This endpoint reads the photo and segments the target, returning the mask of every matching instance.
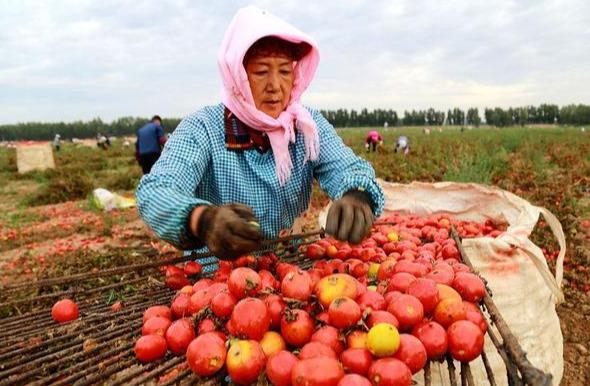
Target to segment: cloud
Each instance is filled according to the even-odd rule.
[[[505,106],[544,103],[589,103],[590,66],[590,3],[584,0],[504,1],[369,0],[323,1],[304,6],[296,0],[254,2],[289,21],[314,37],[320,46],[322,61],[314,82],[304,97],[305,102],[321,108],[339,108],[384,107],[399,110],[433,107]],[[0,2],[0,107],[0,123],[21,121],[90,119],[95,116],[108,120],[125,115],[147,116],[157,113],[166,116],[184,116],[204,105],[218,103],[220,83],[215,59],[225,29],[236,9],[250,3],[245,1],[215,2],[181,0],[91,1],[58,0],[36,1]]]

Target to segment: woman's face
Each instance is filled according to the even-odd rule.
[[[248,60],[246,66],[246,70],[250,87],[254,100],[256,108],[266,114],[275,119],[285,110],[288,105],[294,80],[293,65],[293,59],[285,55],[278,54],[276,55],[255,56]]]

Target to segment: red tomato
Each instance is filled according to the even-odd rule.
[[[387,292],[393,291],[397,291],[405,293],[410,284],[416,280],[416,276],[406,272],[398,272],[393,275],[389,281],[387,289]]]
[[[388,311],[372,311],[369,315],[367,319],[367,324],[369,328],[370,328],[379,323],[388,323],[398,328],[400,324],[396,317]]]
[[[213,282],[211,279],[205,278],[197,281],[193,286],[193,293],[198,291],[199,290],[208,288],[209,286],[213,284]]]
[[[424,310],[421,302],[414,296],[403,294],[389,305],[387,311],[393,314],[400,323],[400,330],[405,331],[410,330],[424,318]]]
[[[213,293],[210,287],[198,291],[193,293],[190,297],[188,308],[188,312],[191,314],[195,314],[201,311],[206,307],[209,306],[213,297]]]
[[[387,305],[388,305],[402,295],[402,292],[395,290],[397,291],[390,291],[385,293],[384,297],[386,304]]]
[[[226,318],[230,316],[237,302],[236,298],[232,294],[228,292],[221,292],[214,296],[211,300],[211,309],[213,313],[217,316],[221,318]]]
[[[157,316],[149,319],[143,324],[142,329],[142,335],[157,335],[164,336],[167,330],[172,323],[170,319],[161,316]]]
[[[372,386],[371,382],[366,378],[360,375],[356,374],[347,374],[338,382],[337,386]]]
[[[165,338],[160,335],[146,335],[139,338],[135,344],[134,349],[135,354],[137,359],[143,362],[150,362],[164,357],[167,350],[167,346]]]
[[[367,375],[370,365],[372,364],[373,358],[370,352],[365,348],[349,348],[340,354],[340,359],[344,368],[347,373],[353,373],[363,375]]]
[[[170,288],[177,290],[178,290],[186,286],[190,286],[193,284],[184,276],[184,272],[182,275],[177,275],[167,276],[165,280],[165,284]]]
[[[278,289],[280,285],[278,281],[273,275],[270,271],[264,270],[260,270],[258,273],[261,279],[261,287],[264,291],[264,289],[269,289],[274,290]]]
[[[282,316],[283,310],[285,309],[286,305],[280,296],[272,294],[264,298],[264,302],[268,310],[271,321],[270,327],[276,329],[280,328],[280,323]]]
[[[442,248],[442,255],[443,259],[450,259],[459,260],[460,258],[460,254],[457,248],[453,245],[447,245]]]
[[[331,302],[328,311],[331,324],[336,327],[342,329],[348,328],[356,324],[361,319],[361,310],[359,305],[353,300],[347,297],[338,297]]]
[[[316,331],[315,331],[311,337],[311,341],[323,343],[333,349],[335,353],[339,355],[344,349],[344,346],[340,339],[339,332],[337,329],[332,326],[327,325],[321,327]]]
[[[255,298],[246,298],[239,301],[233,310],[230,319],[238,335],[249,339],[260,340],[268,330],[271,322],[269,313],[265,304],[262,300]]]
[[[446,269],[436,268],[425,276],[426,278],[434,280],[437,283],[446,285],[451,286],[454,279],[454,272],[452,269],[448,270]]]
[[[383,358],[375,361],[370,367],[368,377],[372,382],[374,386],[410,386],[412,381],[412,375],[410,369],[400,360],[393,358]]]
[[[226,357],[226,350],[225,343],[219,336],[214,333],[207,333],[199,336],[190,343],[186,352],[187,361],[192,371],[200,376],[211,376],[221,369],[225,363]]]
[[[453,286],[461,295],[464,300],[475,303],[478,303],[485,295],[486,290],[483,282],[477,275],[470,273],[466,272],[456,273],[453,283]]]
[[[325,249],[320,246],[319,245],[314,243],[315,244],[311,244],[307,247],[306,254],[308,258],[313,260],[317,260],[321,259],[325,257]]]
[[[424,276],[428,273],[428,269],[424,265],[416,263],[411,261],[405,260],[401,260],[395,265],[394,269],[394,273],[404,272],[412,274],[416,277],[420,277]]]
[[[246,297],[255,296],[261,288],[261,279],[258,273],[252,269],[245,267],[239,267],[232,271],[227,282],[229,290],[236,299],[242,299]]]
[[[483,350],[484,342],[484,336],[479,327],[470,321],[463,320],[453,323],[447,330],[449,350],[453,358],[461,362],[469,362],[477,358]]]
[[[79,312],[77,304],[73,301],[69,299],[62,299],[54,304],[51,311],[52,318],[57,322],[62,323],[74,320],[79,317]]]
[[[427,352],[420,340],[413,335],[405,334],[400,334],[400,345],[394,356],[396,358],[405,363],[413,374],[415,374],[423,368],[427,360]]]
[[[206,318],[201,321],[198,326],[198,335],[201,335],[208,332],[212,332],[216,330],[216,326],[214,321],[210,318]]]
[[[274,386],[291,386],[291,372],[298,359],[290,352],[283,350],[271,356],[266,363],[266,374],[268,378]]]
[[[386,302],[383,296],[379,293],[375,291],[368,291],[358,297],[357,301],[361,309],[361,311],[365,311],[365,309],[369,308],[372,310],[384,310],[386,307]]]
[[[393,276],[395,272],[396,260],[394,259],[388,259],[381,263],[378,270],[377,277],[378,280],[381,281],[389,279]]]
[[[181,318],[190,314],[189,310],[190,298],[188,295],[181,293],[173,300],[171,307],[171,312],[175,319]]]
[[[263,351],[259,343],[254,340],[241,340],[232,343],[227,353],[226,366],[228,373],[234,384],[241,385],[249,385],[255,382],[258,378],[266,363],[266,359]]]
[[[315,341],[310,341],[304,345],[300,351],[299,356],[299,360],[309,359],[317,357],[324,356],[337,359],[337,356],[334,350],[330,347],[320,342]]]
[[[298,267],[292,264],[281,262],[276,265],[276,272],[279,277],[280,280],[282,281],[284,277],[288,272],[295,271],[299,269]]]
[[[167,306],[162,305],[159,305],[150,307],[144,312],[143,317],[143,322],[145,325],[145,322],[149,319],[153,317],[159,316],[172,320],[172,314],[170,308]]]
[[[340,380],[345,374],[340,364],[336,359],[327,357],[319,357],[315,358],[298,361],[293,367],[291,375],[291,382],[293,386],[336,386]]]
[[[457,300],[453,298],[448,298],[442,300],[437,306],[433,315],[434,316],[434,320],[446,328],[450,326],[453,323],[457,321],[466,319],[466,314],[464,306],[462,300]]]
[[[433,311],[439,302],[438,289],[434,280],[423,278],[419,278],[410,284],[407,290],[407,294],[411,295],[417,298],[422,304],[424,309],[424,313],[429,313]]]
[[[281,333],[286,342],[292,346],[301,347],[306,343],[310,341],[314,328],[314,323],[312,319],[306,311],[298,309],[294,309],[284,313],[280,324]]]
[[[302,301],[307,301],[312,293],[312,280],[309,274],[305,271],[298,269],[298,270],[287,273],[281,283],[281,293],[286,297]]]
[[[186,264],[184,268],[184,273],[188,276],[194,276],[199,275],[202,271],[202,265],[194,261],[191,261],[187,263]]]
[[[367,332],[363,331],[355,330],[350,333],[346,338],[347,347],[350,349],[362,348],[362,349],[366,348]]]
[[[185,275],[184,271],[180,268],[175,266],[167,266],[166,269],[166,277],[175,276],[179,276],[184,277]]]
[[[187,348],[190,343],[195,337],[195,333],[190,321],[190,319],[179,319],[171,324],[166,333],[166,341],[169,348],[172,352],[178,355],[185,354]]]
[[[428,358],[432,360],[437,360],[444,356],[447,351],[448,345],[447,335],[445,329],[440,324],[430,321],[432,322],[423,322],[414,327],[412,334],[420,340],[424,346],[426,350]]]

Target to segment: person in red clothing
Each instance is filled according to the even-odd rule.
[[[370,150],[371,145],[372,147],[372,151],[376,151],[377,144],[378,145],[382,145],[383,143],[383,139],[381,135],[376,131],[375,132],[374,130],[369,132],[366,138],[365,143],[365,147],[367,152],[371,151]]]

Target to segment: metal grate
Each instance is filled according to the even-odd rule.
[[[39,310],[0,319],[0,386],[25,384],[38,385],[90,385],[94,384],[127,385],[153,384],[164,385],[219,385],[225,382],[224,374],[206,379],[196,377],[188,367],[184,357],[170,354],[158,362],[142,364],[135,359],[133,348],[136,339],[140,336],[143,312],[152,305],[169,304],[175,292],[155,279],[159,267],[191,260],[205,255],[195,255],[150,263],[125,266],[95,272],[5,286],[0,291],[0,310],[18,311],[24,307],[43,307]],[[532,366],[488,294],[482,301],[500,337],[489,327],[488,334],[506,365],[509,385],[551,385],[551,377]],[[314,263],[299,252],[302,246],[324,236],[322,231],[266,241],[259,253],[274,251],[285,261],[308,269]],[[73,295],[79,305],[81,318],[59,326],[51,318],[51,305],[56,298]],[[457,370],[452,358],[446,357],[450,385],[475,386],[469,364],[462,364]],[[125,296],[122,309],[117,312],[112,311],[107,295],[116,288]],[[482,357],[490,385],[495,386],[497,374],[492,373],[487,356],[483,352]],[[431,363],[427,363],[424,369],[424,385],[432,385]],[[462,248],[457,234],[453,233],[465,263],[471,265]],[[110,279],[111,284],[97,285],[104,277]],[[30,297],[31,290],[35,290],[37,294]],[[264,378],[258,384],[268,384]]]

